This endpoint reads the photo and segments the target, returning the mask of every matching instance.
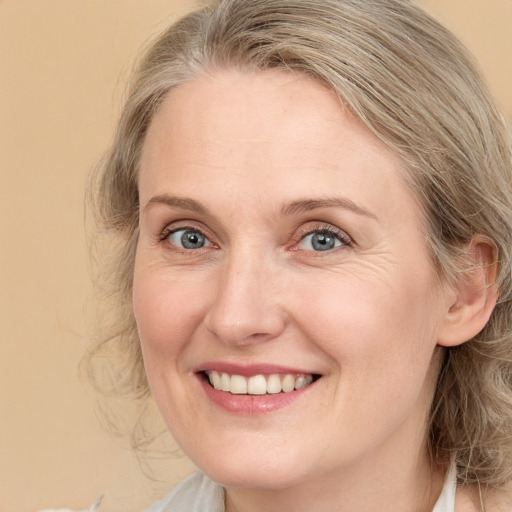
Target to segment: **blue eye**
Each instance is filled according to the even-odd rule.
[[[323,251],[328,251],[343,245],[348,245],[348,243],[344,241],[335,233],[328,231],[317,231],[307,235],[302,239],[298,245],[302,250]]]
[[[167,238],[171,244],[177,247],[190,250],[199,249],[205,247],[207,247],[211,245],[210,241],[200,232],[194,229],[189,228],[187,229],[180,229],[173,232],[168,235]]]

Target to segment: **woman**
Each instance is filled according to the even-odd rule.
[[[98,177],[94,206],[100,223],[118,236],[119,250],[109,273],[118,295],[119,318],[89,355],[92,363],[117,350],[116,366],[108,368],[114,390],[133,393],[144,402],[151,393],[175,441],[200,469],[150,511],[201,510],[232,511],[506,511],[512,509],[512,497],[507,491],[512,475],[511,303],[512,191],[511,139],[507,127],[460,43],[426,13],[405,0],[223,0],[187,16],[163,33],[144,57],[135,76],[112,149]]]

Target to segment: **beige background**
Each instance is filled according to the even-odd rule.
[[[172,461],[165,466],[167,485],[145,479],[125,444],[103,432],[95,416],[93,395],[78,381],[77,366],[85,341],[84,311],[89,290],[84,245],[82,199],[87,173],[108,145],[121,100],[125,81],[134,55],[147,38],[173,18],[194,7],[194,0],[0,0],[0,333],[0,512],[36,511],[45,507],[87,508],[99,495],[104,494],[103,512],[138,511],[191,469],[184,461]],[[460,35],[477,56],[493,88],[508,113],[512,115],[512,62],[512,0],[425,0],[421,2]]]

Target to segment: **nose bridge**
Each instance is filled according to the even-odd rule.
[[[232,250],[219,273],[216,295],[206,318],[207,328],[225,343],[239,345],[258,341],[268,340],[278,335],[284,326],[284,314],[276,299],[276,295],[272,290],[272,277],[276,271],[271,260],[265,252],[254,248],[246,247]]]

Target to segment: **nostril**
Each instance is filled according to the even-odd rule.
[[[240,280],[230,274],[218,287],[218,292],[204,317],[204,324],[209,333],[213,334],[217,339],[229,345],[245,345],[250,343],[261,342],[275,338],[281,334],[286,324],[285,320],[286,316],[281,309],[275,302],[275,296],[261,291],[257,283],[247,281],[244,277]]]
[[[245,322],[238,320],[238,321],[229,323],[219,322],[215,323],[211,323],[207,326],[207,330],[217,338],[224,343],[235,346],[241,346],[253,343],[264,342],[274,338],[280,333],[281,329],[275,329],[273,333],[270,328],[268,332],[260,328],[264,325],[257,325],[262,322]]]

